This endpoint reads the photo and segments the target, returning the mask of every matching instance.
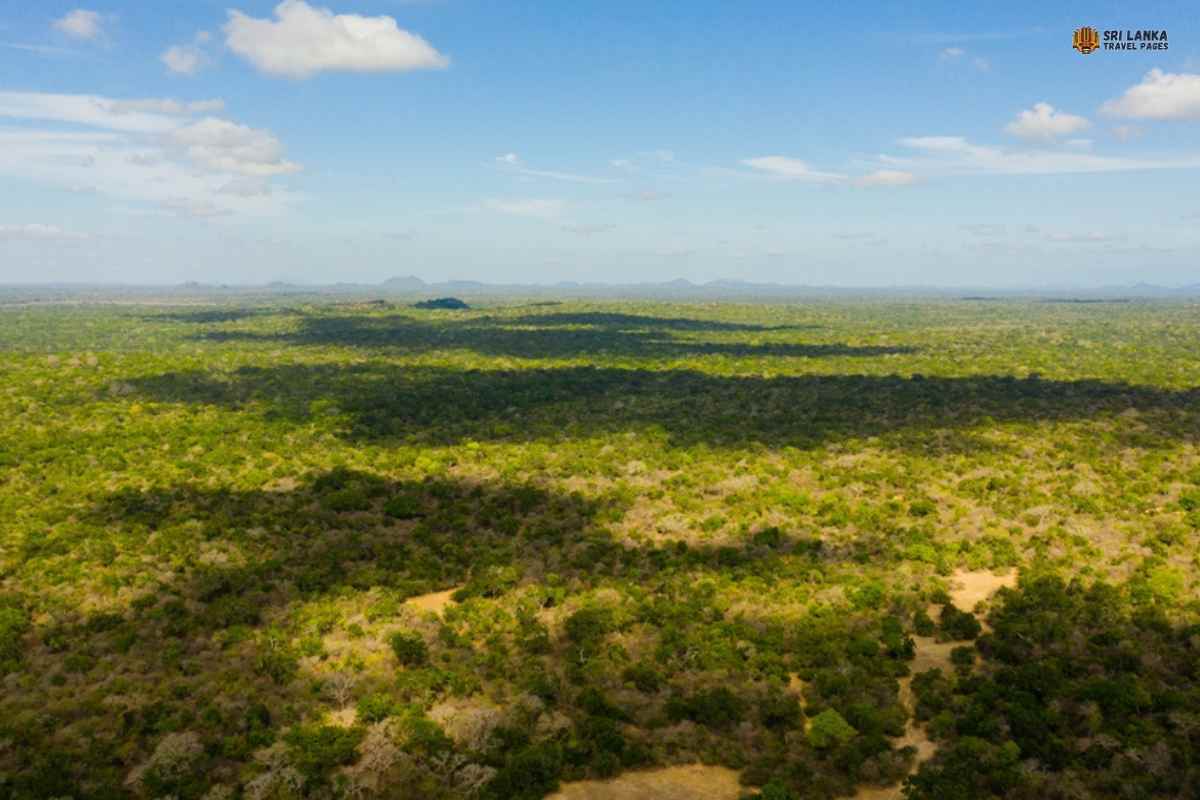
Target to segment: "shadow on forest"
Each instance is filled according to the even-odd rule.
[[[305,316],[300,319],[299,330],[282,334],[236,331],[213,331],[197,335],[203,340],[221,342],[274,342],[293,345],[362,347],[411,352],[453,349],[466,349],[483,355],[541,358],[599,355],[638,357],[683,357],[706,355],[745,357],[867,357],[916,353],[916,348],[893,346],[857,346],[837,343],[747,342],[715,342],[676,338],[670,332],[769,332],[793,328],[773,328],[725,322],[595,313],[591,314],[535,315],[515,318],[489,317],[450,323],[433,322],[406,315],[376,316]]]
[[[1200,389],[1172,390],[1093,380],[1057,381],[996,376],[956,377],[817,375],[765,378],[754,376],[717,376],[694,371],[661,371],[581,367],[576,368],[483,371],[370,363],[354,365],[290,365],[242,368],[226,376],[197,371],[170,373],[127,381],[141,396],[158,401],[210,404],[234,409],[262,403],[269,417],[302,423],[339,412],[347,416],[347,438],[450,445],[465,440],[533,440],[651,430],[665,430],[673,445],[706,444],[732,446],[760,443],[772,446],[810,447],[838,439],[961,429],[990,421],[1057,421],[1112,416],[1131,410],[1143,413],[1138,424],[1124,425],[1119,433],[1196,439],[1200,432]]]
[[[205,308],[200,310],[178,311],[156,313],[142,316],[143,320],[149,322],[159,322],[163,321],[193,324],[213,324],[234,322],[289,313],[284,310],[273,308],[242,308],[220,309]]]
[[[402,609],[401,599],[449,587],[462,587],[456,600],[499,597],[519,586],[539,587],[535,600],[544,610],[562,602],[565,587],[577,594],[615,577],[657,587],[662,598],[675,597],[689,608],[678,624],[699,624],[721,619],[697,612],[694,573],[719,571],[725,579],[777,573],[783,557],[801,557],[806,574],[820,557],[820,542],[796,539],[774,530],[739,548],[625,547],[603,525],[621,518],[626,507],[614,498],[587,499],[531,486],[440,480],[396,482],[349,470],[334,470],[286,491],[206,490],[191,485],[107,494],[80,518],[125,552],[141,552],[138,563],[172,564],[155,589],[119,611],[66,616],[40,630],[38,645],[26,648],[26,668],[33,682],[8,688],[3,707],[22,709],[1,725],[10,745],[0,755],[16,797],[78,796],[85,785],[97,796],[118,796],[130,770],[166,733],[202,727],[224,733],[205,744],[213,781],[272,741],[278,731],[340,707],[321,686],[337,667],[321,655],[323,635],[345,635],[355,612],[388,626],[400,622],[425,631],[430,653],[427,669],[406,671],[408,682],[397,682],[395,671],[374,678],[363,672],[354,697],[364,696],[375,686],[421,708],[443,697],[477,692],[481,681],[539,679],[554,697],[574,696],[566,674],[578,648],[547,638],[534,659],[521,649],[491,651],[470,637],[440,634]],[[334,611],[329,605],[357,590],[374,590],[354,612]],[[75,726],[107,728],[116,736],[83,737],[55,734]],[[686,639],[681,639],[663,663],[687,669]],[[105,549],[99,540],[89,542],[89,552]],[[729,635],[752,636],[737,627]]]
[[[506,318],[485,318],[477,321],[506,325],[556,327],[571,326],[585,326],[618,331],[654,329],[688,331],[729,332],[759,332],[805,330],[820,329],[818,325],[766,325],[675,317],[658,317],[610,312],[579,312],[575,313],[540,314]]]

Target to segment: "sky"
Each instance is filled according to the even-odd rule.
[[[528,283],[740,280],[812,285],[1033,287],[1200,283],[1200,19],[1191,3],[919,3],[825,4],[747,0],[526,2],[522,0],[184,0],[176,3],[92,0],[0,0],[0,283],[89,282],[154,283],[377,282],[393,276]],[[1104,31],[1166,30],[1166,49],[1074,51],[1071,32],[1083,25]]]

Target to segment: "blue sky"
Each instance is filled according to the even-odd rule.
[[[1200,283],[1200,20],[1186,3],[893,3],[842,9],[832,4],[697,1],[687,4],[360,0],[191,0],[174,8],[155,2],[0,2],[0,282],[83,281],[155,282],[378,281],[393,275],[509,282],[745,279],[799,284],[1020,286]],[[1168,50],[1075,53],[1070,32],[1079,27],[1167,30]]]

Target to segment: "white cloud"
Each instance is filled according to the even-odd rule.
[[[70,95],[16,92],[0,92],[0,117],[70,123],[133,133],[160,133],[170,130],[179,123],[169,116],[180,112],[148,108],[146,103],[165,103],[171,101],[117,101],[93,95]]]
[[[97,96],[0,92],[0,116],[22,121],[67,124],[88,129],[0,128],[0,174],[73,191],[83,188],[99,194],[139,202],[187,216],[216,216],[228,213],[274,215],[286,210],[296,198],[289,190],[267,185],[270,178],[299,171],[300,167],[284,158],[282,145],[271,132],[212,117],[197,120],[189,115],[221,110],[223,103],[217,99],[189,102],[161,98],[115,99]]]
[[[196,74],[206,62],[206,56],[200,48],[194,45],[175,45],[168,48],[161,56],[161,60],[171,73],[182,75],[191,76]]]
[[[1192,157],[1158,160],[1102,156],[1090,153],[1056,149],[1030,150],[1008,150],[996,147],[972,144],[963,137],[953,136],[925,136],[901,138],[900,144],[920,152],[921,156],[908,159],[907,163],[923,173],[964,174],[1067,174],[1196,167],[1200,166],[1200,157]]]
[[[880,169],[865,175],[855,177],[816,169],[802,160],[784,156],[768,156],[742,160],[741,163],[769,176],[774,179],[822,184],[846,184],[863,188],[910,185],[917,182],[917,177],[909,171],[894,169]]]
[[[20,50],[49,56],[72,55],[78,54],[76,50],[48,45],[10,42],[2,42],[0,46],[11,49]]]
[[[218,190],[219,194],[245,198],[256,197],[264,197],[270,195],[272,191],[272,187],[268,179],[257,177],[241,176],[230,181]]]
[[[1200,119],[1200,74],[1166,73],[1157,68],[1149,71],[1144,77],[1141,83],[1130,88],[1120,97],[1106,102],[1101,107],[1101,114],[1131,118],[1167,120]]]
[[[515,153],[510,152],[495,158],[496,163],[507,170],[526,176],[544,178],[577,183],[596,184],[605,184],[614,183],[612,179],[555,171],[532,169],[526,166],[523,160]]]
[[[917,182],[917,178],[913,173],[899,170],[882,169],[855,179],[855,185],[866,187],[894,187],[911,185]]]
[[[948,61],[960,59],[965,55],[966,51],[960,47],[946,47],[939,54],[939,60]]]
[[[171,99],[142,99],[132,100],[105,101],[107,107],[117,114],[126,114],[136,112],[144,112],[175,115],[210,113],[224,110],[225,104],[223,100],[217,99],[189,102],[185,103]]]
[[[984,72],[989,72],[991,69],[991,65],[990,61],[982,57],[976,57],[972,60],[972,64],[977,71]]]
[[[197,47],[193,45],[176,45],[168,48],[161,56],[161,60],[167,67],[170,72],[177,74],[190,76],[196,74],[204,63],[204,53]]]
[[[1065,141],[1065,144],[1070,147],[1082,150],[1090,150],[1094,143],[1092,139],[1088,138],[1076,138]]]
[[[255,129],[222,119],[208,117],[198,122],[173,130],[168,137],[170,142],[185,149],[191,160],[214,171],[249,176],[267,177],[294,173],[300,170],[300,166],[282,158],[282,146],[278,139],[268,131]]]
[[[193,76],[213,61],[204,47],[211,41],[211,35],[206,31],[199,31],[191,43],[171,46],[161,55],[160,59],[172,74],[185,76]]]
[[[88,239],[89,235],[64,230],[57,225],[36,224],[6,225],[0,225],[0,241],[22,240],[27,241],[78,241]]]
[[[825,172],[814,169],[804,161],[789,157],[776,155],[745,159],[741,163],[754,169],[768,174],[773,177],[784,180],[824,183],[835,182],[845,180],[846,176],[841,174]]]
[[[236,10],[229,10],[229,19],[224,28],[227,46],[261,71],[273,75],[301,79],[326,71],[374,72],[445,68],[450,61],[421,37],[400,28],[394,19],[386,16],[370,17],[348,14],[336,15],[328,9],[314,8],[302,0],[284,0],[275,9],[275,19],[257,19]]]
[[[559,216],[565,208],[564,202],[559,199],[531,198],[494,198],[484,201],[484,207],[497,212],[511,215],[538,218],[551,218]]]
[[[1083,117],[1063,112],[1044,102],[1039,102],[1031,109],[1018,112],[1016,119],[1004,128],[1010,134],[1025,139],[1049,141],[1090,128],[1091,123]]]
[[[82,40],[91,40],[100,36],[103,31],[102,19],[99,13],[89,10],[77,9],[70,12],[63,17],[54,21],[53,27],[69,37]]]

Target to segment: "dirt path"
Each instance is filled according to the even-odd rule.
[[[928,736],[923,725],[918,724],[914,716],[916,700],[911,688],[912,676],[937,668],[949,673],[953,668],[949,653],[965,642],[938,642],[934,637],[914,637],[915,655],[910,667],[910,676],[900,679],[900,700],[910,714],[904,735],[894,743],[898,747],[913,746],[917,750],[910,775],[936,753],[936,745]],[[953,585],[949,593],[952,603],[961,610],[973,611],[980,602],[987,599],[1000,588],[1015,586],[1017,574],[998,575],[985,571],[959,571],[953,574]],[[856,800],[896,800],[903,797],[902,786],[862,787],[855,794]]]
[[[565,784],[548,800],[736,800],[750,791],[739,784],[737,772],[727,768],[694,764],[631,772],[606,781],[583,781]],[[956,607],[969,611],[1001,587],[1015,585],[1016,575],[999,576],[985,571],[970,572],[960,571],[953,575],[950,597]],[[915,705],[910,676],[900,680],[900,700],[909,711],[910,716],[904,735],[894,743],[898,747],[913,746],[916,750],[913,771],[936,753],[936,744],[928,738],[924,726],[918,724],[912,715]],[[932,637],[915,637],[916,656],[910,666],[912,676],[934,668],[951,671],[950,651],[963,642],[939,642]],[[893,800],[904,797],[900,786],[863,787],[854,795],[859,800]],[[433,598],[451,594],[446,592],[410,599],[410,603],[421,601],[422,607],[444,607],[445,601],[439,606]],[[803,685],[793,675],[792,690],[799,692]]]

